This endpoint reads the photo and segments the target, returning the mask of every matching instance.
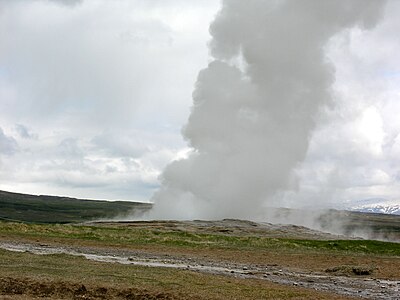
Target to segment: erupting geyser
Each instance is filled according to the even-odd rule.
[[[153,218],[200,218],[211,219],[227,217],[255,219],[263,215],[263,206],[279,191],[289,188],[293,181],[291,171],[306,155],[310,135],[315,127],[315,118],[322,107],[332,101],[330,88],[334,79],[333,67],[326,58],[324,48],[333,36],[347,28],[357,26],[367,29],[375,26],[383,9],[384,1],[370,0],[346,0],[332,1],[310,0],[271,1],[253,0],[226,0],[210,28],[212,39],[210,45],[213,60],[208,67],[200,72],[193,95],[193,108],[187,124],[183,131],[183,135],[194,150],[187,159],[175,161],[166,168],[162,176],[162,185],[152,198],[155,203]]]

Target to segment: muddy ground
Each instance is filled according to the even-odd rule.
[[[108,299],[141,299],[145,300],[156,299],[174,299],[173,296],[167,293],[155,293],[131,288],[125,289],[118,289],[110,287],[106,287],[90,286],[82,284],[74,284],[70,282],[39,281],[28,279],[2,278],[0,282],[0,291],[5,295],[0,295],[0,299],[26,300],[29,299]]]

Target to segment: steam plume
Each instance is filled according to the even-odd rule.
[[[263,215],[262,207],[268,205],[275,194],[294,184],[290,171],[306,156],[310,136],[316,124],[315,118],[321,108],[332,101],[330,88],[334,79],[334,69],[326,59],[324,48],[332,36],[346,29],[356,26],[367,29],[372,28],[378,21],[384,2],[373,0],[341,0],[337,1],[305,0],[278,1],[244,0],[226,0],[210,29],[212,39],[210,46],[213,60],[199,75],[193,95],[193,108],[187,124],[183,131],[183,135],[194,150],[187,159],[172,162],[165,170],[162,176],[162,185],[152,198],[155,203],[154,216],[166,218],[213,218],[232,217],[255,219]]]

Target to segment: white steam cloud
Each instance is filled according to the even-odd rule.
[[[375,26],[383,10],[384,1],[362,0],[322,1],[318,0],[260,1],[226,0],[210,29],[212,39],[210,46],[213,60],[208,67],[200,72],[193,96],[193,108],[183,135],[194,150],[187,158],[171,163],[162,174],[162,186],[153,197],[155,204],[153,216],[159,218],[200,218],[213,219],[227,217],[256,219],[265,215],[265,207],[273,204],[274,195],[296,184],[291,172],[305,157],[308,149],[310,136],[316,125],[316,118],[321,109],[332,102],[331,86],[334,80],[334,68],[326,58],[325,47],[331,38],[345,29],[357,26],[363,29],[369,29]]]

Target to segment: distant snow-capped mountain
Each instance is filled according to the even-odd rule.
[[[379,198],[375,198],[371,199],[367,199],[358,201],[354,203],[352,203],[352,206],[350,210],[355,211],[363,212],[376,213],[389,214],[400,215],[400,201],[396,201],[383,199]]]
[[[400,215],[400,205],[392,206],[381,205],[378,205],[374,206],[370,206],[354,208],[352,209],[355,211],[365,212],[376,213],[391,214]]]

